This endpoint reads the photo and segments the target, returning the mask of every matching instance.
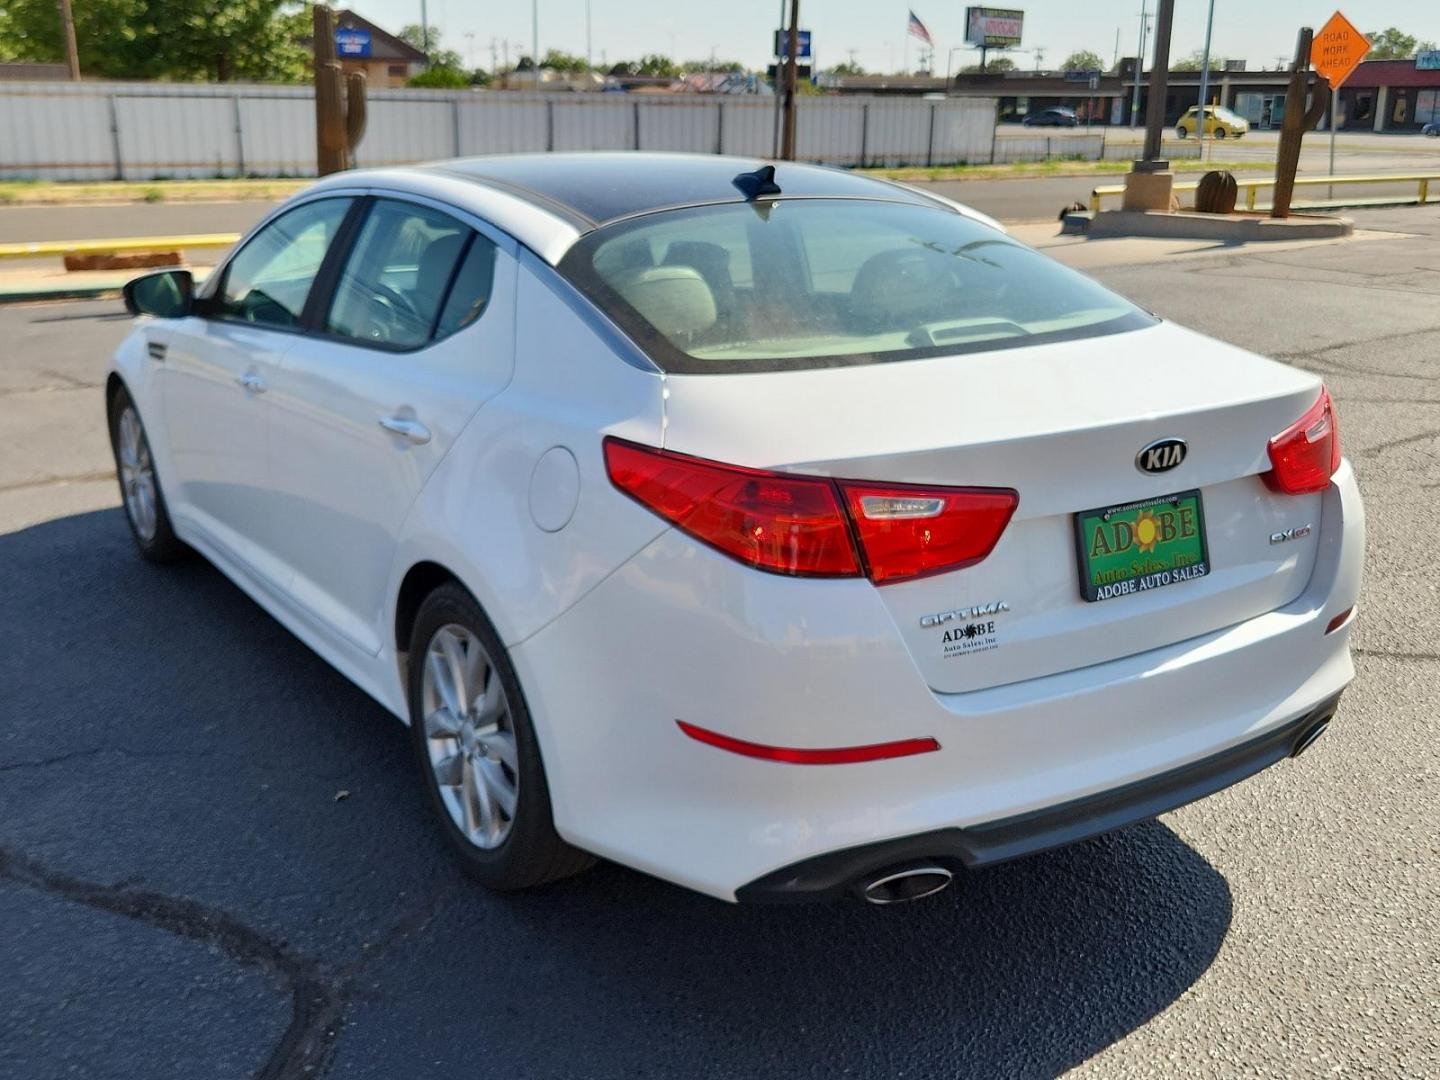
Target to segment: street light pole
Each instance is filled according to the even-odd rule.
[[[538,0],[532,0],[532,66],[536,89],[540,88],[540,60],[538,34]]]
[[[775,76],[773,83],[775,102],[772,139],[772,157],[779,159],[781,155],[781,122],[783,103],[783,77],[781,67],[784,58],[777,54]],[[785,31],[785,0],[779,0],[779,12],[776,29],[777,41]]]
[[[422,40],[422,50],[426,56],[426,65],[429,66],[430,46],[428,20],[426,0],[421,0],[421,18]]]
[[[1209,0],[1205,39],[1200,76],[1197,122],[1200,156],[1201,161],[1205,156],[1205,138],[1207,127],[1207,113],[1208,81],[1214,9],[1214,0]]]
[[[799,0],[791,0],[787,50],[784,72],[785,93],[781,156],[782,160],[793,161],[795,154],[796,132],[796,93],[798,53],[798,22]]]

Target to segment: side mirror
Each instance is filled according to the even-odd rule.
[[[194,308],[194,283],[191,271],[184,269],[171,269],[148,274],[130,281],[123,288],[125,306],[130,313],[161,318],[180,318],[191,314]]]

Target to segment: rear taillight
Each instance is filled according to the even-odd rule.
[[[1018,505],[1018,494],[1010,489],[923,487],[839,481],[864,552],[870,578],[877,584],[957,569],[981,561],[993,550]]]
[[[994,549],[1019,501],[1014,490],[890,485],[864,481],[840,481],[731,466],[607,437],[604,448],[609,476],[618,488],[692,536],[757,569],[794,576],[867,577],[880,584],[949,570],[979,562]]]
[[[1283,494],[1296,495],[1319,492],[1327,487],[1341,460],[1341,443],[1334,406],[1328,391],[1323,386],[1318,400],[1299,420],[1269,441],[1268,453],[1273,468],[1262,476],[1266,484],[1273,490]]]

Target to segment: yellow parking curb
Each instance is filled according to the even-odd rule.
[[[0,244],[0,258],[30,258],[76,254],[115,254],[131,252],[155,252],[228,248],[239,240],[241,234],[235,233],[206,234],[119,238],[95,240],[49,241],[10,243]]]

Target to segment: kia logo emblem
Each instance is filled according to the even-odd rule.
[[[1135,462],[1138,469],[1144,473],[1157,474],[1167,472],[1179,466],[1185,459],[1187,452],[1187,444],[1185,440],[1173,436],[1156,440],[1142,448],[1136,456]]]

